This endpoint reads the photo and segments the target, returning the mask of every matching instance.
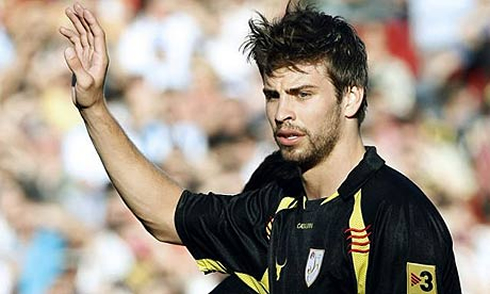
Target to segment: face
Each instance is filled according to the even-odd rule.
[[[324,66],[318,65],[304,65],[299,67],[300,71],[283,68],[276,70],[273,75],[264,79],[264,93],[266,101],[266,114],[273,131],[275,140],[279,147],[283,156],[287,160],[296,162],[304,169],[311,168],[329,156],[340,137],[342,128],[341,119],[342,115],[341,106],[337,101],[334,87],[326,75]]]

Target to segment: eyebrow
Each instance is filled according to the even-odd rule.
[[[287,94],[292,95],[297,95],[300,91],[305,90],[317,89],[318,87],[319,86],[309,85],[303,85],[301,86],[295,87],[287,89],[286,92]],[[266,88],[265,87],[262,91],[265,96],[268,97],[272,97],[276,98],[279,96],[279,92],[275,90]]]
[[[316,89],[319,87],[312,85],[301,85],[303,86],[294,87],[286,90],[286,93],[290,95],[295,95],[299,93],[300,91],[305,90],[309,90]]]
[[[271,97],[275,98],[279,97],[279,93],[275,90],[269,89],[264,88],[263,91],[262,91],[265,97]]]

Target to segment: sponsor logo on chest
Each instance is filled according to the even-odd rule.
[[[300,230],[306,230],[313,229],[314,225],[314,224],[310,222],[308,223],[303,223],[299,222],[301,223],[297,223],[296,228]]]

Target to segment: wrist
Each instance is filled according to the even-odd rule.
[[[92,118],[99,119],[104,116],[109,114],[109,109],[105,101],[105,99],[100,99],[96,102],[89,106],[83,107],[78,107],[79,112],[83,119],[85,120],[89,120]]]

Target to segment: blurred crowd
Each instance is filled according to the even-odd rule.
[[[0,0],[0,293],[34,294],[41,293],[157,293],[190,294],[208,293],[224,276],[200,274],[185,248],[156,242],[132,215],[111,186],[77,112],[70,100],[71,77],[63,58],[63,50],[68,44],[57,31],[60,25],[69,26],[63,10],[73,1]],[[339,14],[355,25],[367,45],[370,70],[369,108],[363,131],[366,145],[375,145],[386,160],[419,184],[441,211],[451,230],[464,294],[490,294],[490,125],[490,0],[322,0],[314,3],[329,14]],[[106,93],[111,109],[138,148],[157,165],[162,167],[184,187],[199,192],[237,193],[263,158],[276,148],[264,117],[260,76],[239,49],[248,31],[247,21],[258,10],[270,17],[283,13],[287,0],[102,0],[80,2],[96,13],[106,31],[111,61]]]

